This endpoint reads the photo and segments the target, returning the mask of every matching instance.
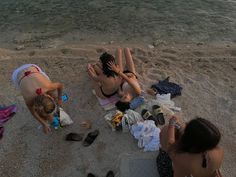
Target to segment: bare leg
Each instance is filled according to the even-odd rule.
[[[88,71],[87,71],[89,76],[91,79],[93,87],[97,96],[103,99],[105,98],[101,92],[101,85],[98,79],[98,74],[97,76],[96,72],[93,67],[88,67]]]
[[[116,57],[117,63],[121,71],[123,71],[123,67],[122,56],[122,51],[119,47],[116,51]]]
[[[106,97],[105,98],[101,92],[101,87],[100,89],[101,85],[100,82],[95,82],[97,81],[92,80],[93,87],[95,91],[96,95],[102,99],[105,99]]]
[[[91,65],[88,65],[87,70],[87,72],[90,78],[95,81],[98,81],[98,78],[97,80],[98,76],[98,75],[95,70]]]
[[[126,62],[127,69],[132,72],[136,75],[135,67],[134,64],[131,53],[129,48],[125,48],[124,50]]]
[[[94,64],[96,65],[93,65],[93,67],[97,75],[99,75],[103,73],[102,68],[103,67],[98,64]]]

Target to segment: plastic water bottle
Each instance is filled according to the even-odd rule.
[[[60,126],[60,124],[59,117],[55,116],[54,115],[53,120],[51,123],[51,125],[54,129],[58,129]]]

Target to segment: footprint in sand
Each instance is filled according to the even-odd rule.
[[[232,56],[236,56],[236,50],[233,50],[229,51],[230,55]]]
[[[101,48],[97,48],[96,51],[98,53],[102,53],[106,51],[105,49]]]
[[[200,57],[204,56],[204,53],[199,51],[194,51],[192,52],[195,56]]]
[[[148,56],[146,51],[139,48],[134,48],[133,51],[136,56]]]
[[[173,61],[179,60],[178,59],[176,55],[167,54],[169,55],[162,55],[161,58],[164,58],[169,59]]]
[[[177,54],[177,51],[170,49],[165,49],[161,51],[164,53],[173,54]]]

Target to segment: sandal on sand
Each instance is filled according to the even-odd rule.
[[[70,133],[66,135],[66,141],[82,141],[83,137],[83,135],[82,134],[74,133]]]
[[[153,105],[152,110],[153,110],[153,114],[157,120],[158,124],[163,125],[165,124],[165,119],[161,109],[160,106],[156,105]]]
[[[83,142],[83,146],[87,147],[87,146],[91,145],[99,134],[99,130],[95,130],[95,131],[88,133],[88,134],[84,141]]]
[[[91,173],[90,173],[86,176],[89,177],[95,177],[95,175]]]
[[[106,176],[107,177],[114,177],[114,172],[110,170],[110,172],[109,170]]]
[[[153,117],[151,113],[146,109],[143,109],[141,113],[142,116],[144,120],[148,120]]]
[[[147,109],[143,109],[141,113],[142,116],[144,120],[153,120],[154,121],[156,126],[158,125],[158,121],[156,119]]]

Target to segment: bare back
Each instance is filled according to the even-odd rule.
[[[48,87],[51,83],[51,81],[45,76],[41,73],[36,71],[38,70],[37,69],[33,67],[31,67],[24,70],[18,75],[19,87],[23,97],[26,103],[31,102],[32,99],[37,96],[36,90],[39,89],[44,93],[48,92]],[[33,73],[26,76],[24,76],[25,71],[26,72],[29,71],[33,72]]]
[[[173,168],[175,172],[175,177],[183,177],[191,175],[194,177],[217,177],[216,172],[220,167],[222,163],[223,159],[223,150],[221,147],[217,147],[209,151],[207,151],[206,155],[207,163],[207,167],[205,168],[202,167],[202,163],[203,159],[202,154],[182,153],[176,153],[174,149],[170,148],[168,149],[173,149],[168,152],[167,145],[167,136],[168,138],[167,132],[168,126],[165,126],[161,131],[160,137],[161,145],[162,149],[167,152],[170,156],[172,160],[173,166]]]

